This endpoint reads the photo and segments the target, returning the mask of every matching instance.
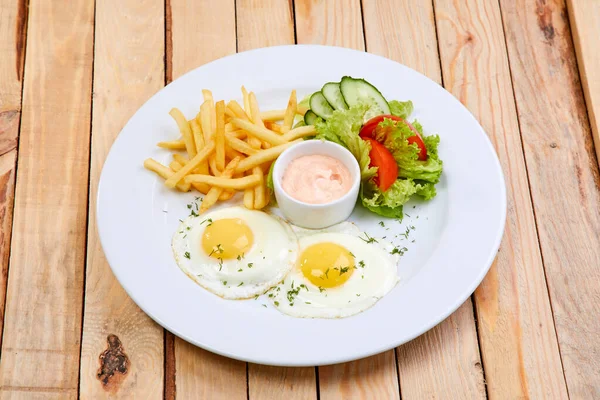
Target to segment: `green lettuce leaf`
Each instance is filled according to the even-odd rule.
[[[346,147],[354,156],[358,161],[361,171],[361,179],[365,180],[375,175],[377,169],[369,166],[370,161],[369,154],[371,148],[370,144],[359,137],[359,132],[362,125],[364,116],[369,107],[368,105],[359,104],[347,110],[336,110],[330,118],[325,121],[318,120],[315,127],[317,134],[314,138],[334,142]]]
[[[389,107],[392,115],[400,117],[404,119],[407,119],[413,111],[413,105],[412,101],[408,101],[402,102],[395,100],[391,100],[393,101],[388,102]]]
[[[425,161],[418,160],[419,147],[415,144],[409,144],[407,139],[415,134],[406,123],[397,123],[391,120],[384,120],[377,129],[377,135],[385,135],[384,144],[391,152],[397,162],[399,169],[399,177],[425,181],[436,184],[438,182],[442,172],[443,164],[438,155],[437,149],[439,142],[439,136],[435,135],[425,136],[422,131],[422,127],[416,120],[412,124],[422,137],[428,152],[428,159]]]

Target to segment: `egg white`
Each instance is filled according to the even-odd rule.
[[[172,249],[176,262],[183,272],[200,285],[215,294],[227,299],[240,299],[249,298],[261,294],[281,281],[292,268],[298,255],[298,240],[289,225],[277,217],[271,216],[261,211],[249,210],[243,207],[230,207],[197,216],[190,216],[181,223],[172,240]],[[254,238],[252,247],[240,260],[234,259],[219,261],[205,253],[201,245],[203,233],[210,222],[227,218],[238,218],[244,221],[252,231]]]
[[[399,280],[397,273],[397,264],[399,260],[399,255],[390,253],[394,246],[380,239],[376,242],[367,243],[368,237],[363,233],[352,223],[347,222],[315,232],[294,227],[294,231],[299,236],[300,254],[308,247],[314,244],[328,242],[340,245],[348,249],[355,257],[355,270],[345,283],[338,287],[321,289],[309,281],[296,264],[281,284],[271,289],[267,295],[277,310],[290,316],[306,318],[342,318],[357,314],[371,307],[394,287]],[[359,261],[364,261],[364,267],[360,266]]]

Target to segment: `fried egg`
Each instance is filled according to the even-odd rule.
[[[267,295],[277,309],[281,312],[295,317],[314,318],[338,318],[347,317],[361,312],[371,307],[398,283],[397,266],[400,257],[392,251],[394,247],[383,240],[372,238],[348,221],[316,232],[300,228],[293,228],[299,240],[299,256],[293,268],[281,284],[271,289]]]
[[[198,216],[190,216],[182,222],[173,237],[172,244],[173,254],[178,265],[186,274],[200,285],[215,294],[227,299],[238,299],[249,298],[261,294],[281,281],[292,268],[298,255],[298,242],[294,233],[289,225],[277,217],[269,215],[261,211],[249,210],[243,207],[229,207]]]

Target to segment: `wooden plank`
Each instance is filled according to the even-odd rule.
[[[361,5],[359,0],[345,1],[331,0],[321,1],[314,0],[297,2],[295,6],[297,41],[301,44],[319,44],[340,46],[363,50],[365,43],[362,24]],[[318,368],[318,375],[320,398],[324,400],[342,398],[370,398],[372,390],[383,398],[395,399],[399,397],[398,379],[394,351],[391,350],[365,359],[348,363],[326,366]]]
[[[479,353],[471,299],[469,299],[454,314],[427,333],[397,349],[398,370],[403,398],[463,398],[468,399],[485,398],[482,369]],[[384,56],[402,63],[426,75],[441,84],[441,76],[432,4],[428,2],[420,2],[416,4],[407,0],[396,0],[390,1],[379,0],[363,3],[367,50]]]
[[[295,15],[297,42],[301,44],[316,44],[342,46],[359,50],[365,50],[361,11],[361,5],[359,0],[307,0],[295,2]]]
[[[600,159],[600,52],[597,51],[598,38],[600,38],[600,3],[596,0],[567,0],[570,21],[578,62],[579,71],[583,86],[585,96],[588,115],[590,122],[596,150],[597,159]]]
[[[218,58],[235,53],[236,49],[235,24],[235,6],[233,0],[222,1],[218,0],[188,1],[184,0],[168,0],[166,4],[167,10],[167,31],[172,34],[167,36],[167,77],[175,79],[187,71]],[[174,356],[176,373],[175,377],[177,398],[186,399],[196,398],[227,399],[246,399],[247,384],[245,363],[219,356],[194,346],[176,337],[174,341],[174,352],[172,356],[167,348],[167,359]],[[173,398],[175,393],[166,393],[167,398]]]
[[[577,67],[564,1],[500,0],[514,90],[540,243],[569,396],[573,398],[600,398],[600,383],[598,379],[600,346],[600,322],[596,298],[600,298],[600,268],[600,247],[597,240],[600,235],[600,177]]]
[[[238,51],[244,51],[267,46],[278,45],[295,44],[293,10],[290,3],[276,0],[238,0],[236,4],[238,43]],[[248,363],[248,378],[249,400],[274,398],[289,399],[304,399],[317,398],[315,368],[294,368],[272,367],[250,363]],[[251,90],[261,88],[247,88]]]
[[[163,398],[163,329],[152,321],[128,296],[113,275],[103,253],[97,232],[95,211],[98,186],[102,166],[110,148],[119,131],[133,114],[143,103],[164,85],[164,1],[152,0],[141,3],[135,0],[109,0],[96,3],[95,55],[94,62],[94,97],[92,117],[92,141],[90,183],[89,216],[84,323],[83,328],[80,374],[80,397],[97,399],[113,397],[154,399]],[[108,347],[107,339],[108,335],[116,335],[129,361],[125,375],[115,371],[115,366],[101,363],[99,357]]]
[[[23,64],[25,49],[25,42],[27,23],[27,9],[25,1],[12,0],[3,2],[0,6],[0,331],[2,333],[10,250],[14,199],[15,169],[16,165],[17,143],[21,112]],[[0,345],[2,344],[2,336],[0,332]]]
[[[507,184],[508,213],[504,239],[496,262],[475,294],[481,349],[489,399],[523,398],[567,398],[567,394],[536,230],[515,104],[499,5],[494,2],[436,0],[435,7],[445,87],[467,106],[480,122],[492,141],[501,162]]]
[[[243,51],[261,47],[265,47],[279,45],[287,45],[295,43],[294,32],[294,23],[293,10],[291,6],[291,2],[287,2],[278,0],[237,0],[236,4],[237,20],[237,29],[238,51]]]
[[[1,398],[76,398],[77,394],[87,213],[90,112],[93,51],[94,3],[81,0],[71,1],[68,7],[56,2],[32,0],[30,6],[22,117],[15,202],[10,274],[8,284],[0,381]]]

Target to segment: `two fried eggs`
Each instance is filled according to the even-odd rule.
[[[349,221],[321,230],[309,230],[292,226],[279,218],[260,211],[250,210],[240,207],[232,207],[214,211],[201,216],[191,216],[183,221],[173,237],[172,246],[175,259],[180,268],[192,279],[207,290],[226,299],[245,299],[265,294],[279,312],[296,317],[319,318],[339,318],[354,315],[372,306],[398,283],[397,271],[398,255],[391,252],[392,244],[370,238]]]

